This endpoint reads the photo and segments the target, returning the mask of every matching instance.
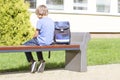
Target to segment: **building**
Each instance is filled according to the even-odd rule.
[[[85,32],[83,31],[92,32],[120,32],[120,0],[24,0],[27,1],[30,3],[30,9],[29,9],[33,14],[31,16],[31,23],[35,26],[37,19],[37,18],[34,13],[36,7],[41,4],[44,4],[48,7],[49,11],[49,17],[56,21],[69,21],[71,26],[71,31],[74,32]]]

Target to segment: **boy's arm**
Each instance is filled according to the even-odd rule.
[[[33,37],[37,37],[39,33],[40,30],[38,29],[37,28]]]

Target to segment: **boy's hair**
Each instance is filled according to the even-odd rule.
[[[37,15],[40,16],[38,15],[43,16],[47,16],[48,14],[48,9],[45,5],[42,5],[38,6],[38,7],[35,12],[36,12],[36,16]]]

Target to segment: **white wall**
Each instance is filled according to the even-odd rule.
[[[108,16],[102,15],[104,16],[94,15],[88,15],[78,14],[80,15],[76,14],[60,14],[56,13],[58,14],[51,14],[53,13],[49,14],[49,18],[50,17],[55,21],[69,21],[71,26],[70,27],[72,32],[120,32],[120,16]],[[35,27],[37,19],[37,18],[35,14],[32,14],[31,17],[31,22]]]

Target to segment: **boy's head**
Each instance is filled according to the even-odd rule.
[[[43,16],[47,16],[48,14],[48,9],[45,5],[41,5],[37,7],[39,8],[36,9],[36,15],[39,17],[37,18],[42,18]]]

